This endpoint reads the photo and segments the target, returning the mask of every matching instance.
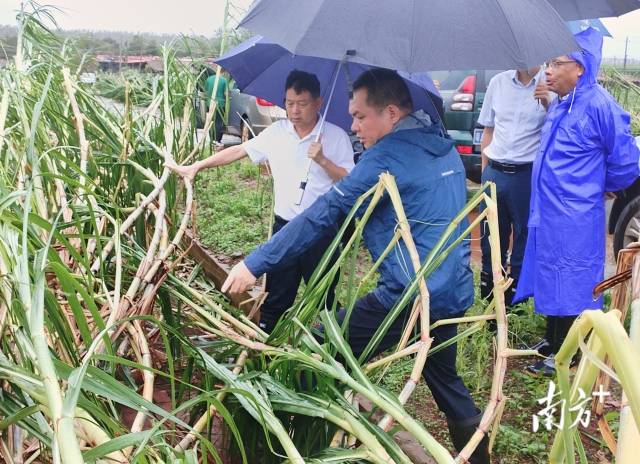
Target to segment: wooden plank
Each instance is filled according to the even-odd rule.
[[[185,231],[183,242],[189,250],[189,256],[201,265],[206,276],[212,280],[216,288],[220,289],[228,276],[230,267],[216,259],[197,239],[195,239],[190,231]],[[254,289],[247,292],[243,292],[239,294],[225,294],[229,299],[232,305],[240,309],[247,315],[253,313],[252,320],[257,321],[259,318],[259,311],[254,311],[256,304],[260,304],[262,299],[262,292],[258,290]]]

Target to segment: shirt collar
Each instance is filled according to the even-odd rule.
[[[522,87],[537,86],[538,83],[544,70],[543,70],[541,66],[539,70],[533,77],[531,81],[526,85],[522,84],[522,82],[518,79],[517,74],[517,70],[512,70],[511,75],[512,82],[516,85]]]
[[[315,138],[320,130],[320,127],[322,123],[322,115],[318,112],[318,120],[316,124],[312,130],[308,135],[303,138],[300,138],[294,127],[292,122],[288,119],[286,119],[286,127],[288,132],[293,136],[300,141],[304,141],[311,137]]]

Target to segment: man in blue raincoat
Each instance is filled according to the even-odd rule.
[[[633,183],[638,176],[639,152],[630,133],[630,117],[604,88],[596,82],[601,59],[602,37],[595,29],[590,28],[575,35],[581,50],[552,60],[547,64],[546,77],[549,88],[559,96],[550,107],[542,130],[540,152],[533,166],[528,242],[515,301],[534,296],[535,311],[547,316],[546,338],[549,344],[548,351],[552,355],[528,368],[533,372],[553,375],[555,368],[553,357],[561,345],[573,321],[584,310],[602,308],[602,299],[594,300],[591,293],[594,285],[603,280],[605,253],[605,194],[623,189]]]
[[[333,235],[358,198],[378,182],[380,174],[388,172],[394,176],[421,260],[425,259],[444,231],[466,202],[465,171],[452,141],[444,137],[440,124],[433,124],[423,111],[412,112],[413,103],[407,86],[396,72],[382,69],[364,72],[354,83],[354,90],[349,109],[354,119],[352,128],[366,149],[353,171],[292,221],[235,267],[222,287],[222,291],[239,292],[252,285],[258,276],[284,265],[324,236]],[[399,244],[383,261],[379,268],[380,277],[377,288],[356,302],[348,324],[349,343],[355,355],[360,355],[390,310],[401,297],[412,277],[407,265],[410,261],[406,246]],[[429,356],[423,374],[438,406],[446,414],[453,445],[460,450],[476,430],[482,415],[456,371],[456,346],[453,344]],[[462,242],[427,279],[430,296],[431,321],[461,316],[473,302],[473,276],[469,266],[470,250],[468,242]],[[375,208],[364,229],[364,241],[374,261],[380,257],[396,232],[397,218],[389,197],[385,196]],[[399,342],[407,310],[396,320],[377,349],[378,353]],[[444,325],[430,331],[436,345],[454,337],[457,332],[456,325]],[[473,464],[489,464],[488,441],[486,435],[470,459]],[[456,230],[459,235],[467,224],[460,224]]]

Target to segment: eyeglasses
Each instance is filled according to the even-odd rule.
[[[565,65],[571,63],[575,63],[578,61],[574,60],[553,60],[545,63],[544,62],[545,68],[557,69],[560,66]]]

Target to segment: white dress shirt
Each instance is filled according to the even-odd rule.
[[[482,126],[494,128],[492,141],[484,151],[488,158],[495,161],[513,164],[523,164],[533,162],[539,150],[541,130],[546,116],[546,108],[534,98],[534,91],[539,82],[544,79],[544,71],[541,69],[526,86],[518,80],[516,70],[506,71],[496,75],[492,78],[487,89],[478,121]]]
[[[300,197],[299,183],[304,180],[309,160],[308,153],[309,146],[315,139],[320,127],[320,118],[312,131],[303,138],[299,137],[292,123],[287,118],[275,122],[254,138],[244,143],[243,147],[252,161],[257,164],[268,160],[274,181],[274,211],[277,216],[289,221],[306,209],[319,197],[331,188],[334,182],[324,169],[316,163],[312,161],[309,177],[301,204],[296,205]],[[353,150],[349,137],[343,129],[329,122],[325,122],[321,139],[323,154],[333,163],[349,171],[354,167]]]

